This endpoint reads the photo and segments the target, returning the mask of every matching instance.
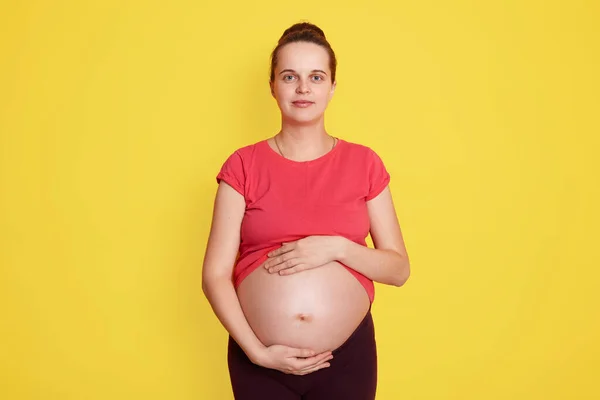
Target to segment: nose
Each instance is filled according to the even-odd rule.
[[[299,94],[305,94],[310,92],[310,89],[306,81],[302,79],[299,79],[298,81],[298,85],[296,89],[296,92]]]

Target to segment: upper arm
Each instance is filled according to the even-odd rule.
[[[220,181],[215,199],[211,227],[204,259],[202,276],[203,282],[207,279],[218,277],[231,277],[238,252],[240,243],[240,237],[241,225],[246,206],[244,197],[235,189],[224,181]]]
[[[390,191],[389,186],[386,186],[377,196],[367,202],[367,206],[370,224],[370,232],[375,248],[380,249],[389,249],[397,252],[402,256],[408,258],[407,252]]]
[[[401,231],[389,187],[390,175],[385,166],[383,161],[377,153],[370,149],[367,153],[368,191],[366,201],[370,225],[370,232],[375,248],[392,250],[407,258],[408,257]]]

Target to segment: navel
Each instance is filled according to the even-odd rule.
[[[307,322],[311,322],[313,318],[313,316],[309,314],[301,313],[299,314],[297,314],[296,317],[299,321]]]

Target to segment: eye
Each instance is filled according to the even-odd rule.
[[[288,81],[288,82],[293,80],[294,78],[294,76],[292,75],[284,75],[283,78],[284,81]]]
[[[319,75],[315,75],[314,77],[313,75],[313,79],[315,79],[317,81],[323,81],[324,79],[323,77]]]

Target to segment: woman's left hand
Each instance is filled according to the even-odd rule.
[[[335,260],[342,243],[339,236],[310,236],[293,242],[285,243],[280,248],[270,252],[268,255],[269,259],[262,265],[271,273],[278,273],[281,275],[287,275],[321,266]]]

